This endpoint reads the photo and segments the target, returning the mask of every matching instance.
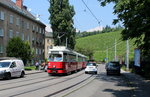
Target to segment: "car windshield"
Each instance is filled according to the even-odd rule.
[[[109,63],[109,65],[107,66],[112,67],[118,67],[120,65],[117,63]]]
[[[60,54],[51,54],[49,57],[49,61],[56,62],[61,62],[62,60],[62,55]]]
[[[87,63],[86,67],[87,66],[96,66],[96,63]]]
[[[11,62],[0,62],[0,68],[4,68],[9,67],[10,63]]]

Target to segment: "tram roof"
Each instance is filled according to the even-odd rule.
[[[66,48],[68,47],[62,46],[54,46],[53,48],[49,50],[50,52],[53,51],[57,51],[68,52],[73,50]]]
[[[75,51],[73,51],[73,50],[68,48],[64,46],[54,46],[53,48],[49,50],[49,53],[53,51],[66,52],[72,53],[82,57],[86,57],[86,56]]]

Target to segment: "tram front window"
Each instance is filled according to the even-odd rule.
[[[49,57],[49,61],[57,62],[61,62],[62,60],[62,55],[60,54],[51,54]]]

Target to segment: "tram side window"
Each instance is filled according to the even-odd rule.
[[[72,54],[69,54],[68,57],[68,61],[71,62],[76,62],[76,56]]]
[[[83,57],[79,56],[79,62],[82,62],[82,58]]]
[[[52,54],[49,56],[49,60],[55,62],[61,62],[62,60],[62,55],[60,54]]]

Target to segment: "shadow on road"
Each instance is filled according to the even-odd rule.
[[[96,80],[102,81],[105,82],[106,85],[104,89],[103,88],[103,92],[107,93],[111,93],[114,97],[150,97],[149,95],[150,89],[150,82],[149,80],[145,80],[139,76],[135,74],[129,73],[123,73],[119,76],[115,75],[107,76],[105,72],[101,72],[101,73],[97,75]],[[114,87],[109,87],[109,84],[112,83],[114,84]],[[108,83],[108,87],[107,85]]]
[[[96,80],[97,80],[101,81],[105,83],[105,85],[102,90],[104,93],[110,93],[114,96],[112,97],[133,97],[134,93],[133,95],[133,89],[128,85],[128,81],[124,75],[123,72],[120,76],[116,75],[111,75],[107,76],[105,72],[101,72],[101,73],[97,75]]]

